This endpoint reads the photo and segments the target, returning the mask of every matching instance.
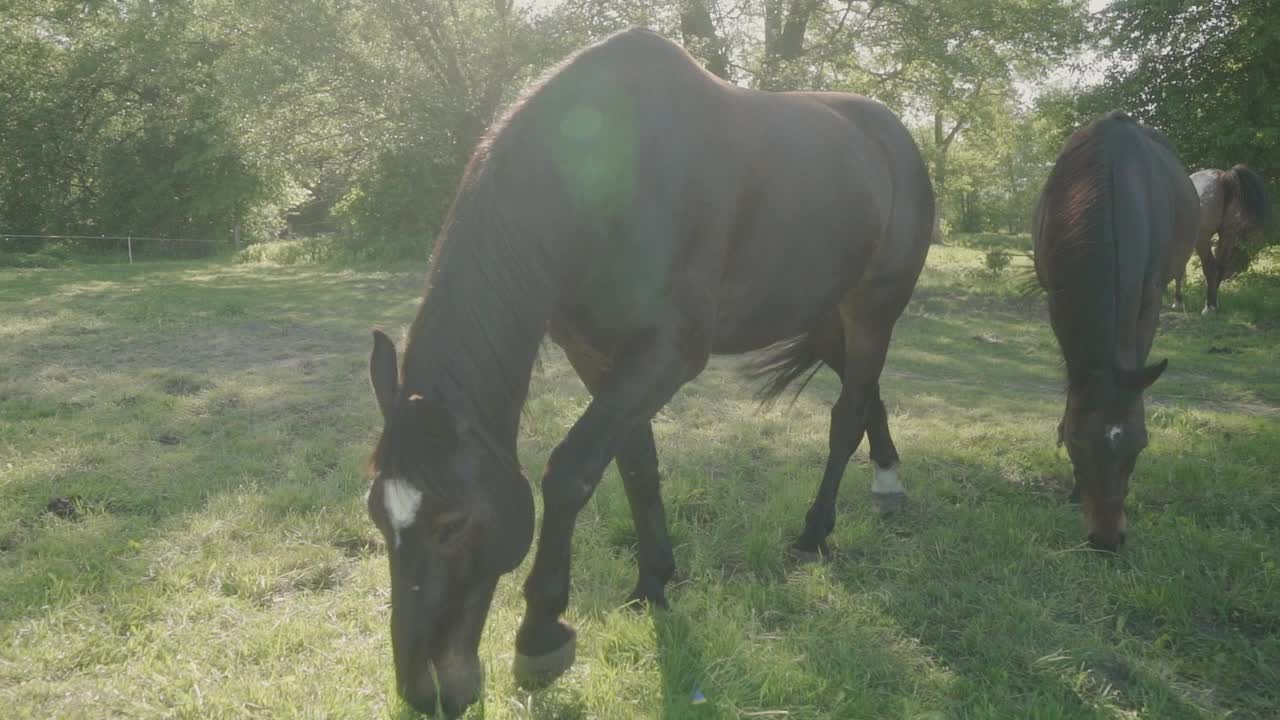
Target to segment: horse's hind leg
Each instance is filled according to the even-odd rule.
[[[1183,311],[1184,307],[1183,296],[1183,286],[1185,278],[1185,265],[1178,270],[1175,276],[1175,284],[1174,301],[1171,307],[1172,311]]]
[[[1205,280],[1206,304],[1201,314],[1206,314],[1217,311],[1218,305],[1218,288],[1220,280],[1220,276],[1212,248],[1212,235],[1207,236],[1201,235],[1196,247],[1196,251],[1200,259]]]
[[[905,504],[906,492],[898,476],[899,457],[889,431],[887,412],[880,395],[880,390],[878,380],[874,388],[874,394],[867,407],[867,433],[871,458],[875,466],[872,488],[872,497],[878,511],[883,515],[895,514]]]
[[[878,510],[885,515],[896,513],[904,504],[906,492],[898,477],[899,456],[889,431],[887,413],[881,398],[878,380],[874,388],[874,394],[867,406],[866,429],[870,456],[875,465],[872,486],[872,498]],[[842,322],[838,313],[833,313],[829,331],[817,334],[817,348],[820,359],[843,379],[845,371],[844,362],[845,355],[843,333],[841,327]]]
[[[803,559],[829,555],[830,551],[826,539],[834,528],[836,501],[844,469],[869,427],[873,426],[873,459],[877,460],[877,475],[885,480],[883,489],[901,494],[901,485],[896,483],[897,454],[890,441],[883,406],[879,399],[878,380],[886,356],[893,324],[906,302],[887,302],[864,293],[853,292],[841,304],[839,310],[844,342],[844,351],[841,393],[831,411],[828,458],[818,493],[806,516],[805,528],[792,550]]]

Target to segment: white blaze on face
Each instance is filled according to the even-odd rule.
[[[898,477],[898,464],[896,463],[888,468],[881,468],[875,465],[875,472],[872,487],[872,492],[878,494],[905,494],[905,490]]]
[[[416,517],[422,498],[422,493],[403,478],[389,478],[383,481],[383,498],[388,520],[394,535],[394,544],[397,549],[400,544],[400,531],[412,525]]]

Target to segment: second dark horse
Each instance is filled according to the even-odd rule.
[[[1049,317],[1066,362],[1068,385],[1066,412],[1059,428],[1059,441],[1066,444],[1073,465],[1075,486],[1088,522],[1090,545],[1113,552],[1125,539],[1124,503],[1137,456],[1147,446],[1143,393],[1167,367],[1167,361],[1147,367],[1165,287],[1186,264],[1194,244],[1198,212],[1197,193],[1167,138],[1119,113],[1112,113],[1074,134],[1066,144],[1048,178],[1035,213],[1033,229],[1037,276],[1048,295]]]
[[[569,600],[571,535],[578,515],[610,462],[616,458],[637,531],[639,575],[632,599],[661,606],[675,567],[663,509],[651,419],[681,386],[699,374],[712,353],[741,353],[772,347],[756,370],[767,380],[762,394],[774,397],[821,362],[839,372],[844,385],[831,413],[829,460],[795,548],[802,556],[824,554],[835,520],[837,491],[846,464],[866,433],[876,467],[873,491],[884,506],[896,505],[903,493],[878,382],[895,322],[910,299],[929,247],[935,204],[924,161],[904,125],[880,103],[848,94],[770,94],[733,87],[703,70],[683,49],[652,33],[635,29],[613,36],[567,60],[498,122],[472,158],[433,256],[426,292],[400,362],[390,338],[376,332],[370,375],[385,424],[375,456],[368,511],[387,539],[391,578],[391,634],[399,692],[416,708],[458,714],[481,693],[480,638],[498,578],[521,565],[534,535],[534,497],[515,457],[518,425],[538,347],[546,332],[562,347],[594,398],[551,455],[542,482],[544,516],[533,566],[524,587],[527,609],[516,638],[515,675],[525,685],[547,682],[567,670],[574,660],[575,631],[560,618]]]

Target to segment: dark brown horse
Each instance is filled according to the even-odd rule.
[[[876,468],[873,491],[884,506],[900,504],[903,492],[878,382],[893,327],[913,291],[929,246],[935,204],[926,168],[911,135],[884,105],[853,95],[752,92],[718,81],[676,45],[648,31],[632,29],[583,50],[552,72],[499,122],[473,155],[433,256],[425,294],[400,363],[390,338],[376,332],[370,374],[384,422],[367,509],[387,540],[391,578],[391,633],[399,691],[416,708],[457,714],[481,691],[478,644],[497,580],[523,562],[534,535],[534,498],[515,456],[518,426],[537,349],[546,332],[562,347],[594,398],[552,454],[541,482],[545,513],[533,566],[523,589],[528,608],[516,638],[515,674],[527,686],[552,680],[573,664],[576,632],[560,618],[569,600],[571,538],[577,516],[611,460],[617,460],[637,532],[639,574],[631,599],[663,607],[665,586],[675,569],[659,487],[658,463],[650,419],[682,385],[700,374],[712,353],[736,354],[772,347],[756,370],[768,380],[761,394],[771,398],[823,361],[842,375],[844,387],[832,409],[827,469],[794,549],[803,556],[825,554],[843,469],[866,433]]]
[[[1194,243],[1197,207],[1195,190],[1167,138],[1119,113],[1111,113],[1073,135],[1065,145],[1040,196],[1033,225],[1037,277],[1047,292],[1051,324],[1066,361],[1068,388],[1065,415],[1059,427],[1059,441],[1066,444],[1074,468],[1075,492],[1082,502],[1089,527],[1088,541],[1096,548],[1113,551],[1123,542],[1125,531],[1124,502],[1137,457],[1147,444],[1143,393],[1165,369],[1167,361],[1147,367],[1163,293],[1170,279],[1186,264]]]
[[[1202,314],[1216,311],[1218,306],[1218,292],[1220,284],[1233,275],[1237,266],[1233,253],[1238,239],[1261,228],[1269,220],[1270,202],[1263,179],[1243,164],[1239,164],[1228,170],[1205,169],[1189,176],[1199,196],[1200,215],[1195,249],[1200,259],[1206,287],[1206,304]],[[1182,290],[1186,266],[1180,268],[1175,278],[1175,296],[1174,309],[1182,310]],[[1216,253],[1212,245],[1215,233],[1218,237]]]

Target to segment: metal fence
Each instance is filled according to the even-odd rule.
[[[44,253],[99,256],[104,259],[117,258],[121,262],[133,263],[137,259],[185,259],[203,257],[215,254],[220,246],[228,246],[215,240],[192,238],[168,238],[130,235],[119,236],[97,235],[56,235],[0,233],[0,253],[33,256]]]

